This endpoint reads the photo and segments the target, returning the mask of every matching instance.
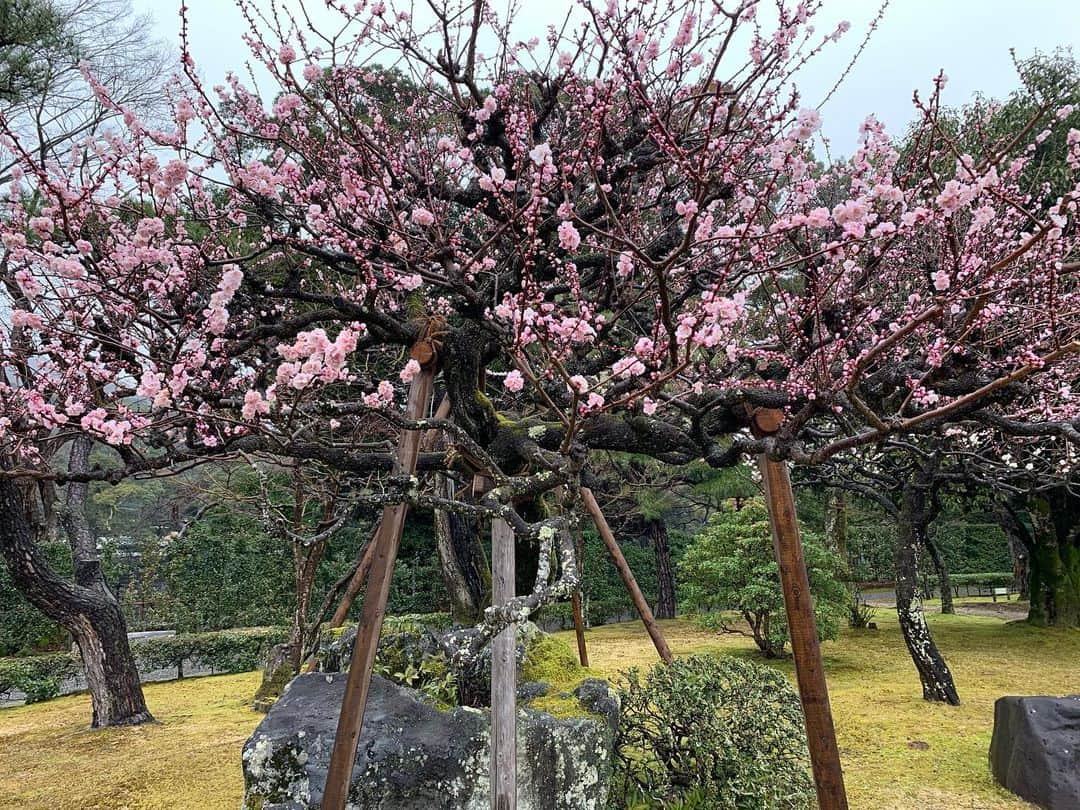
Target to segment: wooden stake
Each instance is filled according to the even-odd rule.
[[[408,505],[402,503],[384,507],[377,534],[373,541],[375,548],[371,571],[360,618],[321,806],[325,810],[345,810],[358,743],[362,727],[373,665],[383,622],[393,571]],[[405,416],[409,420],[418,420],[425,416],[431,394],[434,368],[430,364],[415,375],[410,386]],[[399,440],[395,471],[399,475],[415,474],[421,432],[404,430]]]
[[[847,799],[815,621],[813,605],[787,462],[773,460],[762,454],[759,458],[782,587],[798,686],[805,720],[809,750],[820,810],[847,810]],[[755,432],[759,435],[775,432],[779,425],[776,411],[761,411],[755,418]]]
[[[591,490],[586,487],[581,487],[581,496],[586,509],[590,514],[615,564],[619,574],[661,659],[670,664],[673,660],[673,656],[660,628],[636,580],[609,527]]]
[[[491,742],[491,810],[516,810],[517,789],[516,784],[516,624],[510,624],[498,633],[492,645],[491,716],[492,727]],[[513,530],[505,520],[494,517],[491,531],[492,557],[493,605],[500,606],[507,604],[515,595],[515,540]]]
[[[585,630],[582,606],[582,595],[584,579],[584,558],[582,537],[580,532],[576,532],[575,546],[581,582],[572,595],[572,612],[580,665],[588,668],[589,662],[585,636]]]

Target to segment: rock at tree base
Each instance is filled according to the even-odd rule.
[[[295,674],[291,663],[292,647],[286,643],[273,646],[269,652],[264,666],[262,682],[254,697],[253,708],[257,712],[266,713],[273,704],[280,696],[286,686]]]
[[[990,762],[994,777],[1004,787],[1045,810],[1075,810],[1080,807],[1080,696],[1060,697],[1010,697],[1001,697],[996,701],[994,730],[990,750]]]
[[[350,807],[356,810],[486,810],[490,807],[489,758],[489,713],[464,706],[442,711],[422,702],[416,692],[375,676],[372,682],[349,795]],[[245,810],[297,810],[319,807],[346,679],[344,674],[311,673],[295,677],[244,746]],[[525,708],[518,715],[518,810],[600,810],[605,804],[610,780],[615,717],[586,715],[564,720]],[[589,694],[581,696],[588,710],[597,711],[599,682],[590,681]]]

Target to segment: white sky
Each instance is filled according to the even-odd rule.
[[[899,135],[912,116],[911,95],[919,88],[924,98],[935,74],[943,68],[950,79],[945,92],[946,104],[961,105],[977,90],[991,96],[1004,96],[1018,84],[1008,49],[1015,48],[1019,57],[1074,44],[1080,34],[1080,0],[894,0],[852,74],[822,110],[824,134],[832,141],[834,156],[853,152],[859,123],[871,111],[885,123],[890,134]],[[229,69],[241,70],[249,55],[241,36],[247,26],[231,0],[187,0],[193,54],[201,74],[211,85],[218,83]],[[819,103],[860,44],[867,24],[876,15],[878,0],[825,0],[825,11],[815,19],[819,31],[829,30],[841,19],[849,20],[853,27],[838,45],[830,48],[802,74],[800,85],[806,107]],[[543,38],[547,24],[561,22],[572,0],[523,0],[514,24],[515,39]],[[152,14],[161,38],[171,44],[179,44],[179,0],[133,0],[136,11]],[[309,9],[319,17],[325,12],[323,0],[306,0]],[[388,6],[408,8],[410,4],[390,1]],[[496,0],[495,8],[505,7],[505,0]],[[281,0],[289,6],[302,0]]]

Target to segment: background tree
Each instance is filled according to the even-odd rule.
[[[772,539],[767,510],[761,500],[755,498],[742,507],[717,514],[686,549],[679,567],[686,607],[703,613],[703,622],[724,632],[748,634],[766,658],[782,657],[789,637],[778,569],[772,547]],[[826,548],[818,532],[804,531],[802,535],[819,636],[824,639],[834,639],[847,612],[849,595],[843,583],[846,573],[841,558]],[[748,629],[725,614],[729,611],[737,613]]]

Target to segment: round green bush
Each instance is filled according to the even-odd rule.
[[[621,714],[616,763],[616,801],[624,808],[708,807],[714,810],[792,810],[810,807],[813,795],[802,714],[797,694],[783,675],[767,667],[740,659],[702,655],[677,660],[670,665],[658,664],[644,675],[636,669],[626,672],[620,690]]]

